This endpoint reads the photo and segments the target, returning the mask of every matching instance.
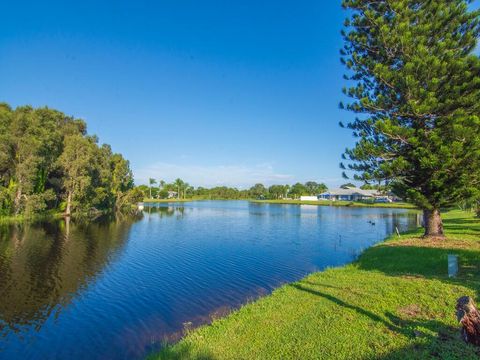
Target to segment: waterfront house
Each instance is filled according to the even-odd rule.
[[[359,188],[341,188],[337,189],[332,189],[318,195],[318,200],[343,201],[359,201],[374,200],[377,198],[386,197],[377,190],[363,190]]]
[[[176,198],[178,194],[176,191],[168,191],[168,199]]]

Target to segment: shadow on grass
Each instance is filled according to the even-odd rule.
[[[478,218],[445,218],[447,219],[443,219],[443,224],[447,227],[452,224],[467,225],[471,226],[478,227],[480,228],[480,222]]]
[[[369,249],[365,251],[356,263],[359,269],[371,271],[379,271],[391,276],[418,276],[432,279],[436,279],[450,283],[469,287],[478,292],[480,289],[480,251],[458,248],[443,248],[408,246],[397,246],[381,245]],[[458,255],[459,263],[459,271],[457,277],[453,278],[448,278],[448,254],[453,254]]]
[[[425,343],[418,343],[389,352],[389,353],[367,358],[369,360],[421,360],[426,359],[463,360],[478,360],[480,356],[480,352],[477,349],[470,345],[458,346],[459,340],[450,334],[444,334],[439,335],[434,341],[432,341]]]
[[[302,283],[296,283],[289,285],[297,289],[328,300],[342,307],[356,311],[360,315],[365,316],[376,322],[382,323],[387,328],[391,331],[411,339],[412,345],[411,345],[374,358],[379,360],[402,359],[477,359],[480,354],[479,349],[464,343],[460,338],[458,328],[447,326],[440,321],[433,320],[411,319],[407,319],[401,318],[390,312],[386,312],[381,316],[358,306],[352,305],[330,294],[303,286]],[[322,286],[322,284],[313,284],[316,286]]]
[[[168,344],[163,347],[158,353],[155,353],[147,357],[147,360],[213,360],[217,359],[206,350],[196,350],[190,345],[186,343],[178,343],[176,346]]]
[[[400,318],[389,312],[384,314],[388,320],[370,311],[354,305],[349,304],[339,298],[327,293],[316,290],[303,286],[299,282],[289,285],[295,288],[326,299],[331,301],[338,305],[355,311],[361,315],[365,316],[376,322],[381,323],[391,331],[398,333],[410,338],[416,337],[416,334],[410,329],[420,326],[428,329],[432,331],[437,331],[444,326],[441,322],[433,320],[422,321],[410,320],[407,321]]]
[[[368,317],[372,320],[376,322],[380,322],[384,324],[388,328],[393,331],[397,330],[394,325],[386,321],[381,317],[369,311],[364,309],[357,306],[351,305],[336,297],[327,293],[316,290],[303,286],[298,283],[294,283],[294,284],[289,285],[299,290],[307,292],[314,295],[322,297],[335,303],[343,307],[354,310],[360,314]],[[316,286],[320,286],[317,283]]]

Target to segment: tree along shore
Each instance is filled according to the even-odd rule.
[[[141,192],[134,188],[133,175],[128,161],[120,154],[114,153],[108,144],[99,145],[97,136],[87,134],[86,123],[82,120],[68,116],[59,111],[48,108],[33,108],[29,106],[21,106],[14,109],[7,104],[0,102],[0,218],[18,220],[52,216],[61,213],[65,216],[97,216],[123,210],[130,210],[132,205],[142,198]]]
[[[397,1],[343,0],[342,5],[347,11],[342,32],[344,43],[341,53],[341,61],[346,67],[344,78],[349,84],[342,90],[347,100],[339,106],[354,113],[355,117],[340,125],[349,128],[356,139],[354,146],[344,151],[342,167],[345,171],[343,176],[362,181],[388,184],[398,196],[416,205],[423,210],[426,238],[444,239],[441,210],[467,200],[474,202],[480,207],[480,87],[480,57],[475,53],[480,35],[480,10],[471,8],[469,0]]]

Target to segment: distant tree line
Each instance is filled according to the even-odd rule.
[[[148,185],[141,185],[136,188],[143,193],[144,198],[157,199],[177,198],[178,199],[194,198],[201,199],[280,199],[291,198],[295,199],[305,195],[316,195],[329,190],[325,184],[313,181],[309,181],[305,183],[296,183],[292,185],[272,185],[268,187],[260,183],[256,184],[250,188],[241,190],[236,188],[221,186],[211,188],[199,187],[195,188],[181,179],[177,179],[171,183],[167,183],[163,180],[157,181],[151,178]]]
[[[133,175],[128,162],[122,155],[113,153],[109,145],[99,145],[97,136],[87,135],[86,122],[66,115],[59,111],[48,108],[34,108],[30,106],[22,106],[14,109],[5,103],[0,103],[0,216],[15,216],[19,215],[30,216],[50,211],[63,212],[66,216],[84,214],[100,214],[128,208],[142,197],[141,192],[134,188]]]

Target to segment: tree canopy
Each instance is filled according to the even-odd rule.
[[[65,211],[66,215],[85,213],[105,213],[128,205],[138,199],[138,191],[136,197],[133,191],[133,176],[128,163],[121,155],[112,153],[110,146],[106,145],[99,146],[97,138],[87,134],[85,122],[66,115],[59,111],[47,108],[33,108],[29,106],[23,106],[13,109],[3,102],[0,106],[0,216],[25,215],[29,216],[50,210]]]
[[[279,185],[281,184],[272,185],[267,188],[264,184],[258,183],[248,189],[241,190],[236,188],[224,186],[219,186],[210,188],[200,187],[195,188],[191,186],[183,180],[178,178],[171,183],[167,183],[164,181],[159,181],[159,187],[155,187],[149,180],[149,185],[141,185],[136,188],[142,193],[144,198],[153,198],[166,199],[169,197],[174,197],[180,199],[192,198],[201,199],[273,199],[298,198],[303,195],[316,195],[327,190],[327,186],[325,184],[312,181],[306,182],[305,184],[297,183],[293,185]]]
[[[342,166],[356,172],[355,178],[368,182],[384,181],[392,185],[396,192],[424,210],[425,236],[443,237],[440,210],[478,192],[480,161],[480,59],[474,53],[479,33],[479,11],[470,11],[466,0],[442,0],[430,1],[408,0],[390,1],[344,0],[343,5],[351,14],[345,22],[343,33],[345,44],[342,54],[342,61],[348,69],[346,79],[355,83],[343,91],[351,100],[345,107],[359,116],[347,125],[359,140],[353,149],[347,149],[344,158],[349,164]]]

